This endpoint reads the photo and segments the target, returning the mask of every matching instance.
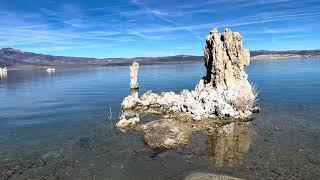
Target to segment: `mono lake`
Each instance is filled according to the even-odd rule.
[[[0,81],[0,179],[24,179],[28,178],[41,179],[180,179],[196,172],[220,174],[247,179],[281,178],[286,179],[320,179],[320,59],[289,59],[285,60],[254,60],[246,69],[249,79],[260,91],[258,104],[262,110],[259,114],[255,114],[252,122],[228,124],[225,128],[233,128],[233,133],[227,134],[222,132],[213,137],[195,133],[187,146],[160,152],[153,151],[144,144],[142,134],[134,131],[123,132],[115,128],[120,112],[120,104],[123,98],[129,94],[129,68],[125,66],[103,67],[93,67],[86,69],[57,69],[54,74],[48,74],[45,70],[25,71],[10,71]],[[193,89],[201,77],[205,74],[203,64],[179,64],[175,65],[153,65],[141,66],[139,73],[140,94],[150,89],[154,92],[171,91],[178,92],[184,89]]]

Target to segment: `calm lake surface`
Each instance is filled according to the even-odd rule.
[[[85,69],[58,69],[52,76],[45,71],[9,71],[6,77],[0,78],[0,179],[102,179],[182,179],[193,173],[199,172],[220,174],[249,179],[268,179],[272,178],[289,179],[320,179],[320,59],[289,59],[287,60],[255,60],[246,70],[250,80],[260,91],[258,103],[262,110],[250,123],[235,123],[228,126],[235,128],[231,134],[220,133],[213,137],[195,133],[187,146],[162,152],[155,152],[144,144],[142,135],[138,132],[121,132],[113,126],[118,121],[121,100],[129,94],[129,74],[128,67],[100,67]],[[141,66],[139,75],[140,91],[142,93],[150,89],[155,92],[168,91],[178,92],[184,89],[193,89],[199,79],[205,74],[203,64],[179,64],[177,65],[163,65]]]

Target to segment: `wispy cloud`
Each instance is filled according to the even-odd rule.
[[[251,30],[242,31],[242,33],[253,34],[282,34],[299,33],[303,33],[308,32],[310,31],[310,27],[303,27],[298,28],[267,28]]]
[[[159,11],[160,10],[153,10],[149,8],[146,4],[141,2],[137,0],[132,0],[133,3],[140,6],[147,12],[152,12],[154,16],[158,17],[158,18],[175,26],[185,27],[183,29],[189,32],[197,38],[197,39],[201,39],[199,35],[191,29],[186,26],[184,26],[177,22],[166,17],[164,16],[168,14],[167,13]]]
[[[16,11],[0,7],[0,46],[27,47],[38,48],[39,51],[50,47],[50,51],[66,51],[70,49],[98,48],[109,47],[122,47],[128,44],[144,46],[145,42],[156,44],[154,48],[161,44],[172,46],[170,50],[193,50],[179,47],[193,47],[202,45],[205,35],[210,28],[214,27],[223,28],[227,27],[241,30],[249,39],[258,39],[262,35],[275,37],[293,37],[299,34],[314,32],[320,29],[318,22],[320,15],[320,4],[313,0],[300,1],[290,0],[236,0],[232,1],[224,0],[210,0],[198,2],[188,0],[184,1],[164,0],[166,2],[158,1],[132,0],[127,3],[119,3],[115,1],[109,1],[101,6],[89,6],[79,3],[59,3],[55,1],[48,6],[39,7],[37,11],[24,10]]]
[[[255,17],[250,16],[236,19],[237,20],[226,21],[211,23],[207,23],[188,25],[179,26],[171,27],[165,27],[150,29],[137,29],[137,31],[144,32],[162,32],[179,31],[187,29],[193,30],[207,29],[212,27],[216,27],[220,28],[225,27],[235,27],[249,25],[266,23],[290,20],[295,20],[301,18],[310,17],[315,18],[320,16],[320,12],[315,12],[313,13],[305,13],[291,14],[276,16],[271,16],[267,18],[263,18]],[[271,33],[266,31],[263,33]]]
[[[139,37],[150,40],[155,40],[164,38],[164,36],[156,35],[148,35],[143,33],[137,32],[133,32],[129,33],[129,34]]]

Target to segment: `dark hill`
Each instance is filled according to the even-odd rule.
[[[175,56],[157,57],[147,57],[125,58],[110,58],[100,59],[96,58],[76,57],[54,56],[50,55],[46,55],[29,52],[25,52],[11,48],[4,48],[0,50],[0,66],[13,67],[21,67],[25,66],[32,67],[62,66],[68,67],[71,66],[85,66],[94,65],[98,66],[119,65],[128,65],[132,63],[132,61],[139,61],[140,64],[160,64],[183,63],[201,63],[203,59],[203,56],[179,55]],[[260,55],[270,55],[277,54],[283,55],[292,54],[302,56],[306,56],[311,57],[316,56],[320,56],[320,50],[308,50],[286,51],[272,51],[261,50],[257,51],[251,51],[251,56],[254,57]]]

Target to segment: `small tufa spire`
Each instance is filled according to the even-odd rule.
[[[130,65],[130,89],[134,90],[135,89],[139,89],[138,80],[137,78],[139,69],[139,64],[138,62],[133,62],[131,67]]]

